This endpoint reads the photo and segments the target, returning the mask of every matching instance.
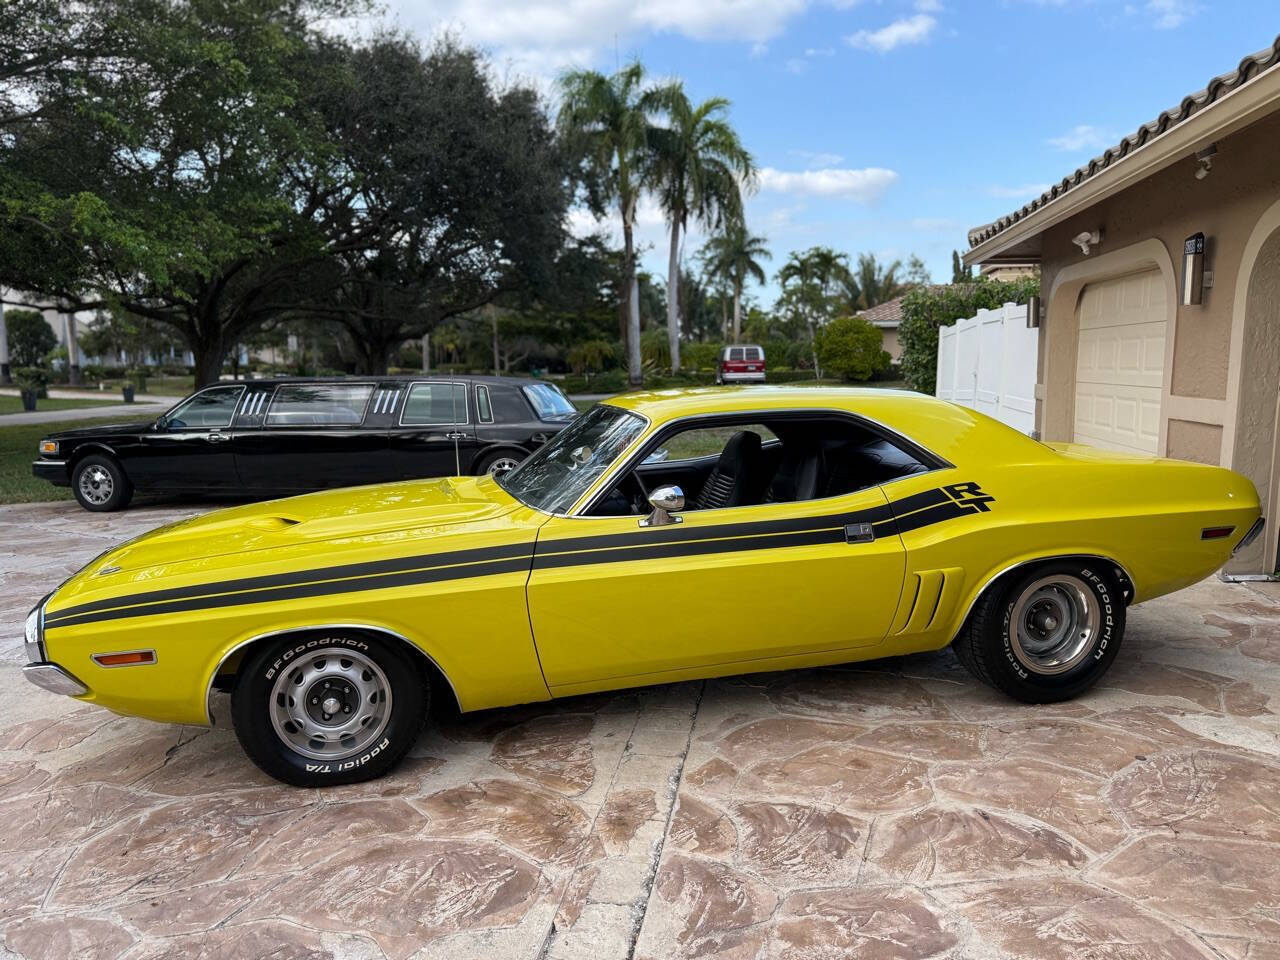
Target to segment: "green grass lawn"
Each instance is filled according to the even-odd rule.
[[[87,399],[44,398],[37,401],[37,412],[84,408],[114,405],[122,402],[121,398],[117,397],[113,399],[104,398],[103,400]],[[20,396],[4,395],[0,394],[0,416],[24,412]]]
[[[35,502],[72,499],[70,488],[56,487],[46,481],[36,479],[31,472],[31,462],[38,457],[38,444],[41,439],[62,430],[110,422],[121,422],[118,417],[99,420],[83,420],[71,422],[28,425],[0,426],[0,504]]]

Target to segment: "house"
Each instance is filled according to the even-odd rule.
[[[881,330],[883,348],[889,353],[892,363],[899,364],[902,352],[898,331],[902,314],[902,296],[862,311],[859,315]]]
[[[1022,208],[970,232],[966,265],[1034,264],[1040,267],[1042,296],[1036,394],[1036,427],[1044,441],[1069,441],[1230,466],[1253,480],[1261,497],[1269,529],[1225,568],[1228,576],[1268,575],[1276,571],[1280,524],[1280,164],[1280,40],[1243,60],[1236,70],[1217,77]]]

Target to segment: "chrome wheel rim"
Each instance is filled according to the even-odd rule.
[[[1040,675],[1056,675],[1068,671],[1080,663],[1094,647],[1101,623],[1101,606],[1090,585],[1072,575],[1056,574],[1033,582],[1021,594],[1015,604],[1009,623],[1009,639],[1011,650],[1020,664],[1027,669]]]
[[[84,499],[96,505],[104,504],[110,499],[114,491],[114,480],[110,472],[100,465],[94,464],[81,471],[78,482],[78,489]]]
[[[505,456],[497,459],[489,466],[488,474],[492,476],[506,472],[514,468],[518,465],[519,461],[513,457]]]
[[[358,754],[376,741],[389,721],[392,705],[391,689],[384,672],[373,660],[356,651],[340,648],[323,648],[301,656],[278,674],[270,694],[270,716],[275,733],[290,749],[312,760],[339,761]]]

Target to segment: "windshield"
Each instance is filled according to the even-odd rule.
[[[532,405],[538,418],[544,420],[557,420],[571,418],[576,415],[576,408],[556,385],[545,383],[537,383],[523,388],[527,398]]]
[[[645,428],[646,421],[638,415],[607,405],[598,405],[591,408],[515,468],[496,479],[506,491],[527,505],[548,513],[563,513],[571,507]]]

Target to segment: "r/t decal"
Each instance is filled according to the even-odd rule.
[[[990,503],[995,501],[994,497],[983,492],[977,482],[965,482],[948,485],[941,487],[957,505],[968,508],[968,512],[988,512]]]

